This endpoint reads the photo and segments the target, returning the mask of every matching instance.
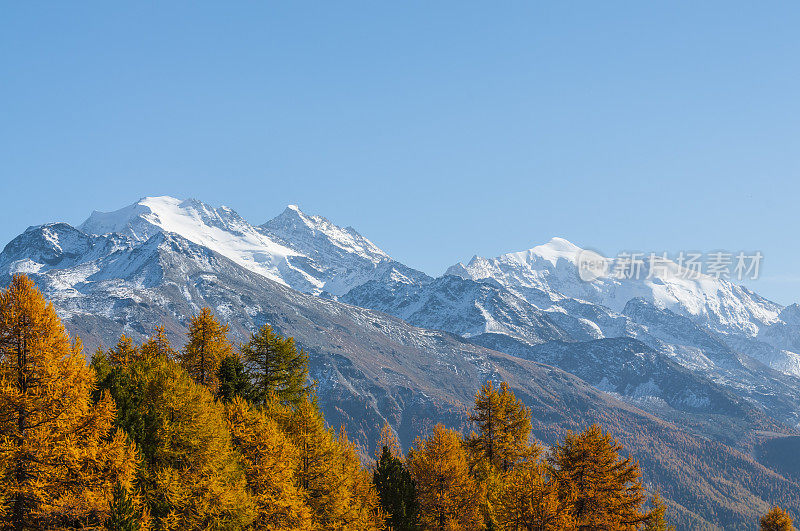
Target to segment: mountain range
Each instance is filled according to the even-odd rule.
[[[567,432],[599,421],[640,460],[649,486],[663,493],[682,528],[746,528],[774,502],[800,511],[800,478],[792,452],[800,447],[800,306],[781,306],[734,282],[703,275],[691,279],[680,277],[677,263],[639,279],[619,279],[607,273],[588,283],[580,279],[578,257],[583,250],[560,237],[522,252],[455,264],[437,279],[398,262],[353,228],[343,228],[322,217],[309,215],[292,205],[263,225],[252,225],[230,208],[168,197],[149,197],[112,213],[94,212],[78,228],[60,222],[31,227],[7,244],[0,256],[0,279],[5,285],[14,273],[28,273],[54,305],[71,332],[81,337],[88,351],[115,343],[121,332],[141,341],[162,323],[175,344],[181,346],[189,317],[207,305],[231,327],[231,336],[240,341],[265,322],[292,337],[310,354],[310,368],[326,418],[333,425],[343,424],[369,454],[382,424],[389,422],[405,447],[439,421],[468,432],[468,411],[475,391],[486,379],[505,380],[532,410],[535,437],[550,445]]]

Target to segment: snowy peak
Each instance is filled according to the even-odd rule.
[[[234,211],[224,206],[217,209],[195,199],[182,200],[167,196],[158,197],[146,197],[133,204],[113,212],[94,212],[79,228],[85,233],[99,235],[113,233],[122,234],[138,241],[145,241],[158,232],[170,232],[181,235],[192,241],[206,237],[215,229],[241,235],[256,231]]]
[[[608,267],[587,281],[579,268],[587,251],[562,238],[553,238],[548,243],[520,252],[503,254],[495,258],[474,257],[467,265],[457,264],[448,269],[448,273],[475,280],[494,279],[505,287],[524,296],[529,289],[542,290],[553,295],[554,300],[565,297],[588,301],[621,312],[629,300],[639,297],[657,306],[691,318],[702,324],[722,333],[741,333],[753,337],[761,326],[776,321],[780,306],[764,299],[737,284],[702,274],[690,276],[680,274],[683,270],[673,261],[662,262],[650,272],[648,261],[644,260],[638,275],[627,277],[614,270],[609,259],[593,252],[593,258],[603,262]]]
[[[293,285],[305,291],[311,290],[320,283],[304,273],[296,271],[288,264],[287,258],[298,253],[273,241],[244,220],[234,211],[226,207],[214,208],[194,199],[182,200],[166,196],[144,198],[132,205],[110,213],[95,212],[79,227],[85,232],[92,234],[118,233],[139,241],[146,241],[155,234],[162,232],[177,234],[193,243],[201,245],[226,257],[247,269],[284,284]]]
[[[253,226],[227,206],[215,208],[195,199],[183,200],[167,196],[144,198],[133,204],[113,212],[95,212],[80,226],[80,230],[91,235],[119,234],[136,242],[145,242],[155,234],[164,233],[176,234],[195,244],[205,247],[260,275],[306,293],[319,294],[325,292],[340,296],[353,287],[368,280],[378,264],[391,261],[388,255],[352,228],[341,228],[323,217],[306,215],[295,205],[290,205],[280,215],[261,227]]]
[[[578,256],[583,249],[563,238],[553,237],[548,243],[536,246],[526,251],[504,255],[508,261],[518,260],[520,264],[536,262],[540,260],[546,260],[555,266],[559,260],[565,260],[573,264],[577,264]]]
[[[302,212],[297,205],[288,205],[280,215],[262,225],[260,229],[277,240],[284,242],[299,251],[309,256],[334,253],[340,256],[349,256],[358,257],[377,265],[381,262],[391,260],[389,256],[369,240],[350,227],[345,228],[338,226],[321,216],[309,215]]]

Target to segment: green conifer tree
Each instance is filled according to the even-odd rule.
[[[226,403],[231,401],[236,397],[240,397],[246,400],[252,400],[253,387],[248,374],[239,356],[232,354],[223,358],[218,369],[217,376],[219,383],[216,395],[217,399]]]
[[[137,509],[133,498],[125,487],[118,481],[114,486],[110,508],[109,518],[105,521],[105,528],[111,531],[141,531],[141,514]]]
[[[254,386],[252,399],[259,403],[266,403],[273,394],[283,403],[299,404],[306,399],[311,389],[307,382],[308,374],[308,355],[303,351],[296,348],[293,338],[286,338],[274,333],[270,325],[264,325],[258,332],[252,335],[250,341],[241,347],[242,354],[250,370]]]
[[[384,445],[373,474],[373,483],[376,489],[383,509],[387,516],[387,523],[392,530],[401,531],[414,531],[419,530],[418,507],[415,484],[409,472],[404,465],[401,459],[393,455],[388,445]]]

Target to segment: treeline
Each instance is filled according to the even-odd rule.
[[[669,529],[659,496],[646,496],[637,462],[623,455],[621,446],[597,426],[572,434],[547,451],[531,440],[531,414],[504,384],[487,383],[477,392],[472,419],[477,430],[467,437],[438,424],[426,439],[417,438],[406,456],[388,425],[382,430],[375,462],[363,467],[358,449],[344,431],[327,428],[308,380],[308,356],[289,338],[280,337],[266,325],[237,349],[227,337],[227,329],[206,308],[191,319],[185,347],[174,351],[161,327],[141,346],[123,335],[113,348],[97,351],[88,366],[78,339],[71,340],[54,311],[27,277],[18,274],[0,294],[0,526],[4,529],[116,529],[423,530]],[[762,525],[785,524],[789,516],[775,510],[762,521]]]

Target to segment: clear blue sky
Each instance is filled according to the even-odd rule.
[[[0,241],[4,244],[28,226],[56,220],[79,223],[94,209],[113,210],[147,195],[167,194],[231,206],[252,222],[262,223],[291,203],[356,228],[401,261],[435,275],[456,261],[531,247],[557,235],[613,255],[618,250],[762,250],[765,275],[752,287],[781,303],[800,300],[800,246],[797,239],[800,166],[800,4],[796,2],[297,2],[160,2],[4,2],[0,19]]]

